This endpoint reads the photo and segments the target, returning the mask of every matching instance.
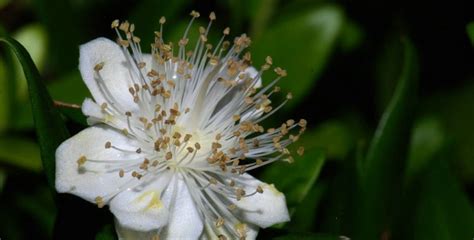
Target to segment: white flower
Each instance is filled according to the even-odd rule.
[[[118,34],[117,44],[101,37],[81,46],[79,64],[81,74],[94,99],[86,99],[81,107],[91,126],[61,144],[56,153],[56,188],[58,192],[72,193],[100,206],[108,205],[116,220],[117,231],[121,239],[198,239],[255,238],[259,227],[265,228],[274,224],[289,221],[289,217],[284,196],[274,186],[261,182],[245,172],[281,159],[291,159],[286,146],[297,139],[304,130],[306,122],[289,120],[278,128],[265,130],[258,124],[281,107],[287,100],[272,110],[268,97],[279,90],[274,84],[287,72],[276,67],[277,78],[269,85],[259,90],[262,72],[270,68],[272,61],[269,56],[260,72],[250,66],[250,54],[240,54],[250,44],[250,39],[244,35],[237,37],[232,45],[223,38],[229,34],[229,29],[224,30],[224,35],[215,48],[207,44],[207,32],[216,15],[211,13],[209,27],[200,29],[201,35],[192,52],[187,52],[187,29],[177,48],[164,42],[161,32],[157,32],[151,54],[142,54],[138,39],[133,33],[135,25],[116,21],[111,24]],[[193,10],[193,20],[200,15]],[[162,28],[165,21],[163,17],[160,21]]]

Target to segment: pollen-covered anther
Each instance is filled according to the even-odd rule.
[[[288,92],[286,96],[286,99],[291,100],[293,97],[292,93],[290,92]]]
[[[237,201],[240,201],[243,196],[245,196],[245,192],[246,193],[244,189],[242,188],[237,188],[235,192]]]
[[[216,221],[215,226],[218,228],[224,225],[225,221],[223,218],[219,217]]]
[[[261,188],[263,187],[259,185],[258,187],[257,185],[256,192],[260,193],[260,194],[264,192],[263,188]]]
[[[97,196],[94,200],[95,200],[95,202],[99,209],[100,208],[101,208],[105,206],[105,203],[102,197],[101,196]]]
[[[97,72],[98,72],[103,69],[103,68],[105,64],[104,62],[101,62],[97,64],[94,66],[94,71]]]
[[[172,153],[171,152],[167,152],[165,156],[165,159],[168,160],[172,159]]]
[[[297,149],[297,154],[301,156],[304,154],[304,146],[303,148],[302,146]]]
[[[194,10],[192,10],[190,14],[193,18],[199,18],[200,17],[200,13]]]
[[[221,234],[219,235],[218,236],[218,240],[227,240],[227,237]]]
[[[159,23],[162,24],[164,24],[166,22],[166,18],[163,16],[159,19]]]
[[[195,148],[196,150],[200,150],[201,149],[201,145],[197,142],[195,144]]]
[[[105,144],[105,148],[108,149],[112,147],[112,145],[110,141],[107,141]]]
[[[117,19],[115,19],[111,24],[111,28],[114,29],[118,27],[119,27],[120,21]]]
[[[86,157],[82,155],[82,156],[79,157],[77,161],[78,167],[80,167],[84,165],[86,163],[87,159]]]
[[[286,77],[287,75],[287,71],[279,67],[278,67],[274,69],[275,73],[281,77]]]
[[[244,223],[238,223],[237,225],[236,223],[235,230],[236,230],[238,235],[241,240],[245,240],[245,239],[247,235],[247,225]]]
[[[300,127],[305,128],[307,125],[307,121],[304,119],[300,119],[299,123],[298,124]]]

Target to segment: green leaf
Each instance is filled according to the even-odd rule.
[[[79,71],[76,70],[58,79],[47,86],[50,93],[53,99],[59,101],[72,104],[81,105],[86,97],[92,97],[88,89],[84,83],[80,74]],[[64,107],[59,108],[60,112],[68,118],[81,125],[87,126],[86,117],[82,113],[81,109],[72,108]]]
[[[307,195],[313,186],[317,179],[325,161],[325,157],[322,151],[317,149],[307,151],[302,157],[296,157],[294,163],[290,164],[282,162],[274,164],[265,168],[264,172],[262,174],[262,179],[267,182],[275,184],[276,188],[284,193],[291,213],[294,212],[295,208]]]
[[[414,127],[410,142],[409,155],[405,174],[408,181],[418,174],[441,149],[445,143],[445,134],[441,126],[441,122],[437,118],[431,117],[425,117],[416,121]]]
[[[18,42],[8,36],[1,36],[0,41],[5,43],[12,49],[22,66],[28,85],[30,100],[32,107],[32,111],[35,123],[36,131],[41,152],[41,156],[43,163],[43,168],[46,174],[49,186],[54,190],[55,164],[55,153],[56,149],[63,141],[69,137],[68,131],[58,112],[54,107],[51,97],[49,95],[47,90],[42,81],[38,71],[26,49]]]
[[[372,140],[364,162],[362,162],[359,170],[360,182],[359,208],[357,210],[355,233],[354,239],[379,239],[383,232],[389,229],[396,211],[393,207],[401,193],[400,184],[402,172],[405,162],[412,120],[413,110],[415,103],[418,70],[417,69],[417,60],[414,48],[410,42],[406,39],[402,39],[403,59],[399,73],[397,86],[388,106],[383,114]]]
[[[421,189],[420,194],[421,198],[415,211],[414,234],[413,239],[448,240],[453,239],[472,239],[474,235],[474,211],[470,202],[454,175],[449,172],[445,159],[443,159],[444,163],[435,165],[429,172],[426,177],[426,182],[422,185],[418,185],[416,189]]]
[[[95,238],[95,240],[115,240],[117,239],[117,235],[112,224],[107,224],[98,232]]]
[[[1,163],[36,172],[40,172],[42,168],[41,163],[40,155],[40,151],[38,145],[33,141],[16,137],[9,137],[5,136],[0,138],[0,146],[2,146],[0,149],[0,161]]]
[[[328,189],[328,184],[319,182],[314,185],[304,199],[295,210],[293,216],[292,214],[291,220],[287,225],[287,229],[290,229],[292,231],[304,232],[313,230],[314,227],[318,218],[317,213],[324,195],[326,194]]]
[[[88,28],[77,23],[85,20],[79,16],[78,11],[73,5],[73,1],[59,0],[35,0],[33,2],[34,10],[38,18],[45,27],[47,32],[50,37],[48,56],[49,66],[57,72],[63,73],[68,71],[76,66],[78,57],[78,53],[77,48],[85,35],[84,30]],[[91,16],[83,16],[87,18]],[[66,50],[68,53],[64,54]]]
[[[173,23],[176,19],[180,10],[185,8],[187,1],[179,0],[172,1],[158,0],[143,0],[134,8],[129,17],[129,21],[133,22],[136,27],[136,34],[141,38],[142,46],[144,52],[150,52],[150,44],[153,43],[154,36],[153,32],[160,30],[159,20],[161,16],[166,16],[167,22],[164,26],[164,31],[166,32],[168,28],[172,29],[176,26],[168,24],[169,22]],[[157,8],[159,10],[157,13]]]
[[[272,239],[279,240],[344,240],[345,238],[338,236],[331,235],[327,234],[307,233],[294,233],[292,234],[291,234],[274,238]]]
[[[6,50],[7,51],[1,51],[2,55],[0,59],[0,88],[5,90],[0,92],[0,100],[3,104],[0,104],[0,132],[2,132],[7,128],[12,125],[14,121],[15,115],[16,110],[18,109],[16,105],[16,93],[17,85],[15,81],[11,81],[14,79],[14,61],[10,51]],[[0,34],[6,34],[6,32],[2,26],[0,26]]]
[[[262,65],[266,56],[272,56],[274,65],[279,66],[287,70],[288,74],[287,79],[283,79],[278,83],[284,91],[291,91],[293,94],[293,100],[288,103],[288,106],[294,106],[308,94],[327,63],[341,28],[343,21],[344,15],[342,11],[339,7],[332,5],[322,7],[313,8],[304,12],[300,12],[297,16],[289,17],[282,17],[282,21],[275,25],[270,27],[268,31],[263,33],[261,38],[257,39],[252,47],[253,60],[257,68]],[[272,81],[271,74],[267,74],[262,78],[267,82]]]
[[[470,40],[473,46],[474,46],[474,22],[470,22],[466,27],[467,33]]]

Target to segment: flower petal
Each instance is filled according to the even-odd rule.
[[[131,176],[127,175],[123,177],[119,177],[119,169],[113,169],[114,164],[122,164],[119,162],[111,162],[118,160],[126,160],[140,158],[140,154],[136,153],[132,151],[128,152],[121,151],[114,148],[105,148],[106,142],[110,141],[114,146],[118,146],[123,149],[136,149],[137,143],[133,140],[126,137],[121,133],[107,126],[101,125],[97,125],[85,129],[61,144],[56,151],[56,187],[57,191],[62,193],[67,192],[77,195],[91,202],[95,202],[95,198],[99,196],[104,196],[118,191],[121,186],[131,180]],[[96,162],[92,160],[104,160],[100,163]],[[83,160],[82,164],[77,163],[79,160]],[[111,160],[110,164],[106,163]]]
[[[161,199],[161,194],[171,179],[171,173],[162,173],[158,176],[156,176],[148,181],[145,180],[147,176],[143,178],[144,183],[140,186],[128,189],[120,193],[111,200],[110,205],[110,209],[117,219],[118,223],[121,227],[145,232],[160,228],[168,222],[168,210]]]
[[[119,240],[148,240],[157,239],[156,236],[159,236],[158,230],[146,231],[137,231],[129,228],[125,228],[119,224],[116,218],[115,225],[115,227],[117,235]]]
[[[114,42],[105,38],[98,38],[80,46],[80,50],[79,69],[83,79],[95,100],[97,104],[107,103],[115,106],[124,111],[133,111],[139,108],[128,91],[129,87],[133,86],[133,76],[134,72],[131,67],[122,49]],[[100,64],[102,67],[97,68]]]
[[[234,204],[240,209],[242,210],[242,217],[245,221],[256,225],[263,228],[268,227],[277,223],[286,222],[290,220],[284,194],[278,191],[272,184],[270,185],[260,181],[248,174],[239,175],[238,181],[243,181],[247,185],[245,191],[252,194],[259,185],[263,189],[263,193],[256,193],[253,195],[247,197],[243,197],[240,201],[233,200]]]
[[[185,183],[179,175],[175,175],[168,187],[163,196],[163,200],[169,207],[170,216],[168,225],[165,228],[162,233],[163,239],[198,239],[203,230],[203,222],[189,191]]]

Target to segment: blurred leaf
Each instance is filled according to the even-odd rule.
[[[40,71],[43,69],[46,57],[48,50],[47,45],[48,41],[46,31],[42,25],[35,23],[23,27],[12,36],[15,39],[22,45],[23,45],[30,55],[35,65]],[[15,58],[15,75],[17,87],[16,95],[18,96],[20,101],[24,100],[26,103],[27,97],[27,84],[24,76],[22,70],[20,62]]]
[[[446,136],[447,140],[452,146],[450,159],[453,163],[458,175],[460,175],[464,181],[471,184],[474,183],[474,138],[473,131],[474,113],[473,109],[474,97],[474,85],[472,79],[467,79],[468,84],[454,89],[444,89],[424,99],[419,110],[429,116],[433,115],[438,117],[446,130]]]
[[[408,181],[412,178],[424,168],[435,155],[442,147],[445,143],[445,137],[439,119],[432,117],[425,117],[415,122],[414,129],[411,137],[410,144],[409,155],[406,170],[406,175]]]
[[[55,211],[52,198],[48,190],[43,188],[36,192],[25,194],[21,193],[16,196],[14,200],[20,209],[26,213],[29,217],[33,218],[35,226],[36,227],[40,228],[42,233],[46,234],[48,239],[51,239],[52,230],[54,225]]]
[[[0,138],[0,161],[2,164],[6,164],[36,172],[40,172],[42,168],[41,163],[40,155],[40,151],[38,145],[33,141],[16,137],[11,137],[5,136]]]
[[[313,230],[316,223],[317,217],[317,211],[320,206],[320,203],[325,193],[327,193],[328,185],[320,182],[319,182],[312,187],[307,195],[304,199],[295,210],[294,214],[292,216],[287,228],[293,231],[304,232]]]
[[[14,67],[14,60],[9,49],[1,48],[2,57],[0,59],[0,89],[4,90],[0,92],[0,102],[3,102],[0,105],[0,133],[2,132],[14,122],[15,114],[18,108],[16,106],[16,81],[14,81],[14,75],[13,71]],[[6,32],[0,24],[0,34],[6,34]]]
[[[375,70],[374,74],[376,91],[375,92],[375,98],[376,109],[378,113],[382,113],[385,109],[390,101],[395,88],[396,88],[399,74],[403,64],[404,52],[403,46],[400,42],[399,34],[394,33],[389,35],[382,45],[378,52],[375,63]]]
[[[52,98],[55,100],[63,102],[72,104],[81,105],[86,97],[91,98],[91,95],[88,89],[84,83],[80,74],[78,71],[74,71],[68,74],[67,74],[53,82],[47,86]],[[68,118],[79,124],[86,126],[87,124],[86,117],[82,113],[81,109],[70,108],[64,107],[59,107],[60,112]]]
[[[473,46],[474,46],[474,22],[470,22],[466,27],[467,33]]]
[[[66,72],[75,67],[77,63],[78,55],[77,47],[81,41],[80,37],[84,36],[85,27],[78,27],[78,22],[82,20],[78,15],[76,8],[72,8],[71,1],[59,0],[33,0],[35,13],[41,22],[45,27],[50,38],[48,54],[48,58],[51,68],[60,73]]]
[[[115,240],[117,239],[117,235],[112,224],[107,224],[98,232],[95,238],[95,240]]]
[[[343,12],[339,7],[332,5],[323,7],[315,8],[300,13],[296,16],[283,18],[286,20],[269,28],[267,32],[263,33],[261,38],[257,39],[252,46],[253,59],[257,68],[262,65],[266,56],[271,55],[275,66],[280,66],[288,71],[288,79],[283,79],[278,83],[284,91],[291,91],[293,94],[293,100],[288,103],[288,107],[294,106],[307,95],[323,70],[328,60],[341,28],[343,20]],[[272,78],[263,76],[268,83]]]
[[[22,65],[23,69],[28,85],[30,100],[32,107],[32,112],[34,117],[37,135],[41,151],[41,156],[43,163],[43,168],[47,177],[49,186],[54,190],[55,162],[55,152],[60,143],[66,139],[69,135],[68,131],[59,114],[55,108],[46,88],[43,84],[38,71],[26,49],[19,43],[15,40],[7,36],[1,36],[0,41],[4,42],[11,48]]]
[[[47,87],[53,99],[64,102],[69,103],[81,105],[85,98],[87,97],[91,98],[91,94],[83,81],[79,71],[75,70],[65,75],[51,83],[47,85]]]
[[[407,144],[412,123],[413,107],[414,109],[418,73],[417,66],[417,60],[413,46],[406,38],[401,41],[403,52],[403,61],[399,72],[397,87],[388,106],[383,114],[372,140],[365,160],[362,164],[360,170],[360,206],[358,208],[354,239],[379,239],[383,232],[389,228],[392,223],[391,218],[397,213],[393,206],[400,194],[400,176],[405,163],[407,148]]]
[[[364,33],[360,26],[354,21],[348,19],[343,23],[340,35],[338,40],[341,48],[343,52],[349,52],[355,49],[361,45],[364,37]]]
[[[345,238],[337,236],[325,234],[307,233],[295,233],[284,236],[282,236],[273,238],[273,239],[278,240],[344,240]]]
[[[463,239],[471,239],[474,235],[474,210],[467,196],[456,178],[451,172],[449,168],[449,152],[443,153],[439,151],[433,157],[422,173],[417,176],[417,180],[412,184],[410,195],[411,199],[407,201],[407,218],[404,218],[400,224],[404,229],[404,236],[394,236],[394,239],[423,239],[440,240]],[[414,222],[406,221],[409,220]]]
[[[277,4],[277,0],[248,0],[244,1],[246,6],[247,11],[250,16],[251,27],[250,31],[250,35],[255,41],[259,38],[266,28],[270,19],[274,13]]]
[[[3,191],[3,189],[7,179],[7,175],[6,171],[1,168],[0,169],[0,197]]]
[[[308,150],[315,148],[323,149],[327,158],[330,159],[343,159],[347,157],[350,151],[354,149],[356,145],[356,141],[364,135],[364,131],[361,123],[356,119],[344,118],[332,120],[324,122],[312,129],[311,129],[302,136],[299,143]]]
[[[141,39],[143,44],[142,45],[144,52],[150,52],[150,48],[149,46],[154,40],[154,31],[159,31],[160,27],[159,20],[162,16],[166,16],[167,22],[164,26],[164,31],[166,32],[168,28],[174,28],[175,26],[168,23],[173,22],[185,7],[188,1],[180,0],[169,1],[161,0],[143,0],[134,8],[128,19],[136,25],[136,33]],[[157,9],[159,10],[157,15]]]
[[[325,161],[325,157],[321,150],[315,149],[307,152],[301,157],[296,157],[294,163],[290,164],[282,162],[266,167],[261,176],[264,181],[275,184],[276,187],[285,194],[288,205],[290,209],[290,213],[293,213],[295,209],[306,196],[312,188],[318,177],[322,167]]]

